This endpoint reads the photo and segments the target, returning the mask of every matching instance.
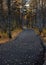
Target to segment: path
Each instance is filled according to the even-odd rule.
[[[41,59],[42,58],[42,54],[43,54],[43,48],[41,44],[41,41],[39,38],[35,33],[33,30],[24,30],[22,33],[19,34],[19,36],[17,38],[12,41],[6,43],[1,45],[0,45],[0,65],[32,65],[32,64],[36,63],[37,60],[40,58]],[[40,54],[40,57],[39,57],[39,54]],[[41,62],[40,60],[38,61],[39,62],[39,61]],[[41,54],[40,53],[41,53]],[[37,65],[37,64],[36,65]]]

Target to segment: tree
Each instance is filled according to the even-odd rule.
[[[12,4],[11,8],[12,14],[14,18],[16,23],[16,27],[21,27],[21,22],[20,18],[21,14],[20,11],[20,7],[21,3],[17,1],[16,1]]]
[[[45,6],[46,2],[45,0],[42,0],[42,10],[41,8],[42,12],[42,16],[43,26],[44,29],[45,25],[45,16],[46,12],[45,14],[46,4]]]
[[[31,16],[32,14],[32,25],[31,25],[33,29],[35,23],[36,25],[37,22],[37,0],[32,0],[30,4],[31,14],[32,12]]]
[[[11,14],[10,6],[11,4],[11,0],[7,0],[8,12],[8,34],[9,38],[12,38],[11,33],[10,22],[11,16],[10,18]]]
[[[2,30],[5,31],[5,27],[1,26],[3,25],[1,24],[6,25],[2,23],[6,22],[5,21],[4,16],[3,5],[3,0],[0,0],[0,25]]]

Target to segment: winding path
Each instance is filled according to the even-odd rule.
[[[39,59],[39,55],[43,50],[43,48],[41,44],[41,40],[40,40],[39,36],[37,36],[33,30],[24,30],[24,31],[20,33],[18,37],[12,41],[6,43],[0,46],[0,65],[33,65],[35,63],[37,63],[35,62]],[[40,57],[41,57],[41,56],[40,55]]]

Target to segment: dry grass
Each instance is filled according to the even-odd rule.
[[[9,39],[7,33],[1,33],[0,31],[0,36],[1,36],[0,40],[0,44],[2,44],[14,39],[15,38],[17,37],[20,32],[22,32],[22,30],[21,29],[17,29],[13,31],[12,31],[11,35],[12,33],[12,39]],[[46,29],[43,29],[43,30],[40,36],[41,36],[41,37],[46,44]],[[35,34],[39,34],[39,32],[38,28],[34,28],[34,31],[37,33]]]
[[[12,38],[14,38],[21,32],[23,31],[21,29],[17,29],[13,31],[12,32]]]
[[[46,44],[46,29],[43,29],[43,40]]]
[[[43,29],[43,30],[40,36],[41,36],[41,38],[46,44],[46,29]],[[35,34],[39,34],[39,30],[36,28],[34,28],[34,31],[37,33]]]
[[[9,39],[7,33],[1,33],[0,31],[0,36],[1,36],[0,40],[0,44],[2,44],[12,40],[16,37],[17,37],[17,35],[21,32],[23,31],[21,29],[17,29],[11,32],[12,36],[12,39]]]
[[[35,33],[38,34],[39,34],[39,29],[38,28],[34,28]]]

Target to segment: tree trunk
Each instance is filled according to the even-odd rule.
[[[11,16],[11,12],[10,8],[11,0],[7,0],[8,12],[8,34],[9,38],[12,38],[11,33],[11,31],[10,26],[11,28],[10,24],[11,20],[10,22]]]

